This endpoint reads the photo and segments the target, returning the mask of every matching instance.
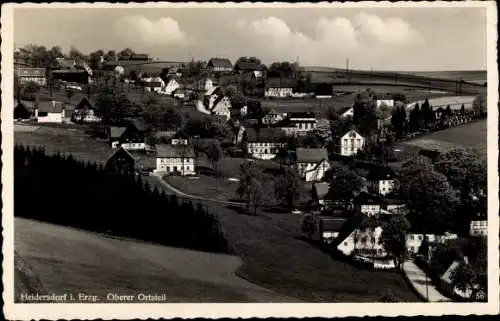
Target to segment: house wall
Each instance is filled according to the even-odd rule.
[[[395,180],[382,180],[378,181],[369,181],[368,184],[368,188],[371,193],[377,194],[386,195],[393,191],[395,186]]]
[[[171,142],[172,145],[186,145],[188,144],[188,140],[186,139],[172,139]]]
[[[361,150],[363,149],[364,143],[364,138],[358,134],[354,137],[347,137],[350,135],[346,134],[341,139],[340,145],[341,147],[341,155],[344,156],[352,156],[356,154]]]
[[[360,205],[359,208],[362,213],[368,216],[372,216],[380,214],[381,206],[377,204],[372,204],[370,205]]]
[[[291,96],[293,91],[293,89],[291,88],[268,88],[265,92],[265,96],[268,97],[284,97]]]
[[[406,245],[407,251],[411,254],[417,254],[423,242],[424,238],[424,234],[417,234],[411,233],[406,236]],[[451,240],[459,238],[456,234],[445,235],[441,235],[427,234],[426,239],[428,243],[436,243],[441,244],[445,242]]]
[[[268,142],[248,142],[247,145],[247,153],[253,157],[257,159],[267,160],[275,158],[279,148],[284,146],[284,143]]]
[[[326,172],[330,167],[328,162],[326,160],[320,163],[305,163],[301,162],[296,164],[296,169],[299,174],[304,178],[306,182],[317,181],[321,180]]]
[[[47,116],[38,116],[37,118],[37,122],[40,123],[62,123],[63,117],[63,113],[48,113]]]
[[[194,158],[181,158],[183,157],[168,158],[156,157],[156,167],[155,172],[161,172],[170,173],[177,172],[183,175],[194,175],[195,171]]]
[[[18,76],[20,84],[24,84],[29,82],[33,82],[41,86],[46,86],[47,82],[47,81],[46,77],[34,77],[28,76],[30,77],[22,76]]]
[[[285,118],[284,115],[280,114],[268,114],[262,118],[262,123],[266,125],[276,124],[277,123],[281,121]]]
[[[225,97],[212,109],[212,113],[216,115],[225,117],[228,121],[230,118],[230,112],[231,104],[229,98]]]
[[[473,236],[486,236],[488,231],[488,224],[487,220],[479,220],[477,221],[471,221],[470,224],[470,235]]]
[[[125,149],[130,150],[145,150],[146,148],[146,144],[143,142],[132,142],[128,143],[122,143],[121,146],[122,147]]]
[[[376,227],[375,230],[366,229],[362,230],[353,231],[349,236],[338,245],[337,249],[342,253],[347,256],[355,254],[362,257],[383,257],[387,256],[387,253],[380,241],[381,237],[382,229],[381,227]]]
[[[165,88],[165,92],[167,95],[171,95],[176,89],[180,88],[180,84],[176,81],[173,79],[171,80],[170,80]]]

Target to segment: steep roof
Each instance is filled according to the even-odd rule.
[[[160,144],[156,146],[157,153],[157,157],[166,158],[193,158],[194,156],[194,151],[192,147],[191,146],[179,145],[170,145]]]
[[[95,110],[95,106],[92,104],[88,98],[89,97],[84,96],[81,100],[76,106],[75,109],[91,109]]]
[[[39,68],[23,67],[19,67],[21,68],[16,68],[15,73],[20,77],[45,77],[46,75],[46,69],[44,68]]]
[[[126,129],[126,127],[122,127],[110,126],[109,128],[110,138],[112,139],[119,138],[122,136]]]
[[[290,119],[297,118],[304,119],[302,118],[316,119],[315,116],[314,112],[290,112],[288,115],[288,116]]]
[[[283,78],[268,78],[266,81],[266,87],[269,88],[294,88],[297,86],[297,82],[295,79]]]
[[[318,163],[324,160],[328,160],[328,154],[326,149],[324,148],[296,148],[296,158],[297,162],[312,163]]]
[[[330,232],[339,232],[344,225],[347,221],[347,219],[343,218],[324,217],[320,217],[319,220],[319,230],[323,232],[327,231]]]
[[[386,166],[374,166],[368,174],[366,178],[371,181],[390,180],[395,179],[396,175],[394,171],[390,167]]]
[[[38,104],[38,110],[39,112],[56,113],[61,113],[64,108],[64,106],[62,102],[54,101],[39,101]]]
[[[211,58],[207,64],[213,66],[211,67],[228,68],[233,68],[232,64],[230,60],[226,58]]]
[[[259,65],[255,62],[248,62],[238,61],[235,65],[235,69],[246,71],[254,71],[258,69]]]
[[[260,128],[258,131],[253,128],[247,128],[246,131],[247,138],[249,142],[278,142],[286,137],[286,135],[281,129],[277,128]]]
[[[151,170],[156,168],[156,160],[155,156],[144,152],[134,151],[130,151],[131,156],[132,155],[136,162],[136,166],[142,169],[147,170]]]

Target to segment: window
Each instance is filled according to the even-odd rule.
[[[422,241],[423,240],[423,236],[421,234],[420,236],[419,234],[418,239]]]
[[[348,242],[345,242],[343,243],[345,247],[346,246],[348,245]]]

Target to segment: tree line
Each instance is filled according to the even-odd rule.
[[[70,155],[46,155],[43,149],[16,145],[14,149],[14,182],[15,216],[27,218],[104,233],[110,233],[114,235],[134,238],[170,246],[182,247],[205,251],[227,253],[229,248],[218,221],[199,204],[195,205],[190,201],[180,200],[175,196],[168,196],[162,191],[152,187],[145,181],[131,172],[119,172],[115,170],[108,170],[97,164],[77,161]]]

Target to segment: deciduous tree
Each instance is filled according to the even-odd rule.
[[[279,203],[285,206],[290,211],[294,210],[299,199],[301,194],[301,189],[300,178],[297,172],[289,168],[285,168],[282,174],[278,175],[275,179],[274,184],[274,188],[276,199]]]
[[[390,218],[382,227],[381,242],[386,250],[392,255],[394,262],[395,266],[400,269],[405,258],[406,252],[406,237],[410,227],[408,220],[402,215],[395,215]]]

